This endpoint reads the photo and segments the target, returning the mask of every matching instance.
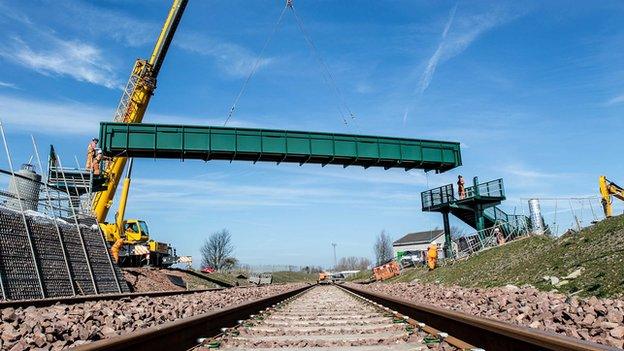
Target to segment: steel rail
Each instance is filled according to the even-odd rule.
[[[116,300],[124,298],[147,297],[156,297],[182,295],[224,290],[224,288],[212,288],[208,289],[194,290],[170,291],[146,292],[122,293],[91,295],[84,295],[68,297],[53,298],[24,300],[16,300],[0,301],[0,310],[11,307],[11,308],[28,307],[32,306],[37,307],[44,307],[51,306],[58,303],[68,305],[92,301]]]
[[[522,351],[526,350],[539,351],[544,350],[567,351],[587,351],[618,350],[611,347],[538,330],[454,311],[440,308],[432,305],[414,303],[407,300],[384,294],[373,292],[349,284],[342,287],[355,293],[417,320],[466,342],[487,350],[508,351]]]
[[[475,346],[457,338],[451,335],[446,335],[442,332],[410,317],[402,314],[397,311],[390,311],[389,308],[373,301],[351,290],[344,289],[346,292],[363,300],[370,304],[376,305],[377,308],[384,309],[388,312],[392,312],[395,317],[405,320],[409,324],[417,329],[419,329],[439,339],[444,341],[460,350],[479,350]],[[342,284],[337,286],[343,288]]]
[[[300,293],[314,286],[309,285],[304,287],[295,289],[282,293],[214,311],[148,328],[112,338],[97,341],[74,348],[75,351],[100,351],[104,350],[111,351],[127,350],[138,351],[156,351],[187,350],[197,345],[199,338],[211,337],[220,334],[222,327],[236,325],[239,320],[248,318],[250,314],[255,314],[262,310],[288,298]]]

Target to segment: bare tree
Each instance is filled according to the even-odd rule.
[[[230,268],[234,266],[237,261],[235,258],[231,257],[234,249],[231,239],[231,233],[226,229],[221,229],[223,230],[211,234],[209,238],[205,240],[200,250],[202,257],[202,266],[207,266],[219,270]]]
[[[388,234],[383,230],[376,239],[374,246],[374,252],[376,259],[377,266],[383,264],[389,261],[393,258],[392,240]]]
[[[223,264],[221,268],[221,269],[228,272],[233,270],[238,265],[238,261],[236,258],[232,257],[227,257],[223,260]]]
[[[370,259],[366,257],[360,257],[357,264],[355,269],[360,270],[364,270],[368,269],[371,265],[372,264]]]
[[[365,257],[358,257],[352,256],[350,257],[344,257],[339,260],[338,265],[334,268],[339,271],[348,270],[363,270],[368,268],[371,263],[369,259]]]

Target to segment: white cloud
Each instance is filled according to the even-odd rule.
[[[34,70],[45,75],[52,75],[67,76],[79,81],[86,82],[111,88],[121,88],[121,83],[117,78],[112,67],[100,48],[83,40],[71,39],[66,39],[58,35],[51,29],[12,9],[7,10],[4,5],[0,4],[1,15],[13,22],[12,29],[12,34],[6,33],[0,40],[0,56],[6,60]],[[102,21],[88,25],[84,22],[84,18],[81,14],[68,11],[61,11],[61,15],[69,17],[63,22],[70,23],[78,22],[86,24],[79,27],[81,31],[85,28],[106,28],[114,18],[107,17]]]
[[[350,183],[356,182],[361,183],[368,183],[394,185],[417,186],[423,186],[427,184],[427,178],[423,171],[414,171],[406,172],[402,170],[385,170],[378,168],[374,168],[364,169],[356,166],[345,168],[333,166],[327,166],[322,169],[315,168],[314,166],[300,167],[287,167],[282,167],[282,171],[291,173],[303,176],[307,176],[311,179],[321,182],[325,182],[329,178]],[[258,167],[269,169],[268,166],[259,165]]]
[[[27,16],[23,14],[16,11],[16,6],[12,5],[10,6],[0,2],[0,16],[8,19],[14,21],[27,25],[32,25],[33,21]]]
[[[0,95],[0,117],[10,131],[35,131],[39,133],[50,134],[58,134],[60,125],[64,134],[95,135],[99,127],[99,121],[112,119],[112,109],[109,109],[72,102],[66,102],[62,103],[37,100],[32,100],[8,96]]]
[[[371,189],[354,192],[348,189],[325,182],[321,185],[281,184],[246,185],[226,180],[213,180],[219,177],[206,176],[212,180],[170,178],[137,178],[133,181],[133,185],[136,189],[132,195],[131,202],[143,209],[157,203],[167,203],[169,207],[187,211],[194,209],[202,210],[203,206],[208,206],[225,210],[230,209],[239,209],[243,207],[255,207],[312,206],[320,204],[330,204],[347,205],[359,207],[414,211],[419,205],[420,198],[419,193],[407,194],[403,192]],[[168,210],[157,206],[153,210]],[[360,179],[363,184],[368,182]]]
[[[0,81],[0,87],[4,88],[19,89],[15,84],[7,82]]]
[[[427,59],[425,67],[420,77],[415,93],[417,100],[427,90],[431,83],[438,66],[448,60],[460,54],[482,35],[488,31],[496,27],[504,24],[521,15],[522,11],[512,11],[509,9],[495,8],[480,14],[468,14],[456,16],[458,4],[452,8],[442,31],[440,41],[433,54]],[[411,108],[408,106],[405,111],[403,117],[403,122],[406,122]]]
[[[48,34],[46,40],[42,40],[37,43],[28,43],[21,38],[15,37],[3,44],[4,48],[0,50],[0,56],[8,60],[46,75],[56,75],[69,76],[79,81],[87,82],[111,88],[120,88],[120,83],[115,77],[114,71],[102,54],[100,49],[90,44],[78,41],[64,40]],[[39,49],[32,49],[34,45]]]
[[[258,57],[248,49],[236,44],[224,42],[197,34],[190,34],[180,33],[181,35],[176,38],[175,45],[185,50],[207,56],[212,57],[215,61],[218,67],[226,74],[233,77],[239,78],[247,76],[251,71],[257,61]],[[269,65],[275,62],[276,58],[262,58],[258,64],[258,69]]]
[[[606,104],[609,105],[613,105],[620,104],[624,102],[624,94],[620,95],[619,95],[609,100]]]
[[[61,9],[58,13],[58,17],[67,25],[81,32],[86,31],[92,34],[105,37],[116,41],[128,46],[135,47],[154,43],[160,31],[159,24],[141,20],[118,11],[92,5],[84,2],[70,1],[57,1]]]
[[[98,133],[100,121],[112,121],[114,109],[113,104],[109,107],[98,105],[89,105],[77,102],[59,101],[50,101],[22,98],[9,95],[0,95],[0,118],[11,130],[28,131],[35,131],[39,133],[58,135],[60,125],[62,128],[62,132],[67,135],[93,135]],[[158,114],[152,114],[148,112],[145,117],[144,122],[149,123],[166,123],[200,125],[222,125],[224,119],[217,119]],[[231,122],[231,126],[246,127],[253,127],[253,124],[242,120]]]
[[[563,174],[542,172],[538,170],[534,169],[530,169],[523,166],[515,165],[509,165],[501,169],[505,172],[513,176],[521,177],[527,179],[535,180],[540,179],[557,178],[563,176]]]
[[[360,82],[355,85],[355,91],[361,94],[369,94],[375,91],[375,88],[371,85],[367,83],[361,82]]]

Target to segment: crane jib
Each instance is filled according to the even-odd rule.
[[[180,21],[188,4],[188,0],[174,0],[162,28],[149,60],[137,60],[121,98],[115,114],[114,120],[120,122],[127,122],[140,123],[143,117],[155,88],[155,82]],[[104,173],[107,180],[107,188],[95,194],[92,203],[92,211],[98,221],[104,221],[110,208],[125,167],[125,157],[112,157]]]
[[[188,3],[188,0],[175,0],[171,8],[168,16],[162,29],[149,61],[153,68],[153,77],[157,76],[159,72],[177,28]]]

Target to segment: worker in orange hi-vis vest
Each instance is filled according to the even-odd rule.
[[[427,264],[429,268],[429,270],[432,270],[436,268],[437,261],[438,255],[438,251],[437,244],[433,243],[429,245],[427,252]]]
[[[101,174],[101,169],[103,158],[102,150],[101,149],[97,149],[96,153],[96,157],[92,160],[92,164],[91,166],[93,173],[94,176],[100,176]]]
[[[89,144],[88,144],[86,160],[86,169],[88,170],[92,170],[93,166],[93,162],[96,157],[96,152],[97,144],[99,140],[97,138],[93,138]]]
[[[460,175],[458,175],[458,179],[457,183],[458,187],[458,193],[459,199],[464,199],[466,196],[465,187],[465,183],[463,177]]]

